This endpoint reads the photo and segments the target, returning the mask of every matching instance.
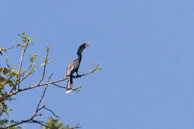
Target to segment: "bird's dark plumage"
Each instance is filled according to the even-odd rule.
[[[79,70],[80,63],[82,59],[82,53],[84,49],[90,45],[89,43],[84,43],[81,45],[80,46],[77,51],[78,59],[75,60],[71,62],[68,66],[67,70],[66,77],[68,77],[68,80],[66,89],[66,93],[70,93],[72,91],[73,81],[73,73],[76,72],[77,76],[81,76],[78,74],[78,68]]]

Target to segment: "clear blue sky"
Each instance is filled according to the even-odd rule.
[[[46,104],[48,108],[54,110],[56,114],[60,116],[62,121],[66,124],[74,125],[80,122],[80,126],[84,129],[194,129],[194,123],[194,35],[194,19],[193,15],[194,9],[194,1],[190,0],[85,0],[1,0],[0,3],[0,45],[4,47],[11,47],[21,42],[16,34],[25,31],[29,37],[35,38],[35,45],[27,52],[39,54],[38,61],[42,59],[45,54],[44,46],[48,45],[52,46],[50,55],[54,62],[48,65],[47,76],[54,71],[54,75],[53,80],[62,78],[66,72],[66,68],[69,63],[76,58],[76,52],[79,45],[83,42],[91,42],[94,44],[84,51],[82,63],[80,67],[80,74],[88,71],[95,63],[99,63],[104,69],[89,76],[78,79],[74,81],[74,85],[82,85],[82,95],[74,93],[69,94],[65,94],[65,90],[50,86],[47,91],[46,96],[42,104]],[[14,96],[18,99],[9,105],[13,108],[10,119],[15,119],[20,120],[25,119],[32,115],[41,95],[43,88],[39,88],[34,90]],[[17,70],[20,55],[19,48],[8,52],[10,63],[16,64]],[[40,78],[42,69],[39,62],[36,74],[24,84],[23,83],[22,88],[35,83]],[[30,124],[26,124],[22,126],[28,129],[40,128],[40,125]],[[44,116],[37,119],[44,120],[52,114],[47,112],[43,112]],[[66,81],[60,84],[66,86]],[[25,60],[26,64],[30,60]]]

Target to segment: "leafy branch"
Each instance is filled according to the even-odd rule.
[[[43,67],[42,75],[39,81],[33,85],[25,87],[23,86],[21,87],[23,81],[32,75],[35,71],[36,64],[33,62],[36,60],[37,54],[34,54],[34,55],[30,57],[30,63],[26,70],[23,67],[24,59],[27,48],[32,44],[34,43],[30,42],[35,39],[31,38],[28,38],[25,34],[24,32],[18,35],[22,37],[23,44],[18,44],[17,46],[5,49],[6,48],[0,47],[0,55],[2,55],[2,52],[8,52],[6,51],[16,47],[20,47],[22,48],[22,52],[20,58],[19,67],[18,71],[14,70],[14,67],[11,67],[8,62],[8,57],[6,57],[6,66],[8,67],[1,67],[1,64],[0,67],[0,115],[1,117],[4,112],[8,117],[9,115],[8,110],[11,110],[10,109],[6,104],[6,100],[12,101],[13,99],[12,97],[17,94],[25,91],[40,87],[45,86],[45,88],[34,113],[31,117],[25,120],[19,121],[21,122],[16,122],[7,126],[5,126],[6,121],[0,120],[0,126],[2,122],[3,126],[4,125],[2,129],[5,129],[15,127],[24,123],[32,122],[33,123],[39,124],[45,127],[50,128],[52,128],[45,124],[44,123],[44,122],[36,120],[34,119],[38,116],[40,116],[43,114],[39,113],[39,112],[44,109],[50,112],[56,117],[58,116],[50,109],[46,107],[46,105],[41,106],[42,101],[46,93],[46,92],[48,85],[52,85],[57,87],[60,88],[66,88],[66,87],[58,85],[59,82],[62,82],[68,79],[66,76],[60,79],[54,80],[55,81],[50,81],[51,77],[52,77],[53,73],[51,74],[46,82],[43,82],[45,78],[46,73],[47,65],[49,61],[49,54],[50,48],[48,45],[46,48],[46,55],[43,63],[41,64]],[[93,73],[98,70],[102,69],[98,64],[94,66],[92,70],[90,70],[84,74],[77,76],[73,76],[73,78],[79,78]],[[74,92],[81,93],[79,89],[83,86],[78,86],[73,89]],[[72,127],[68,129],[73,129],[80,128],[78,123],[75,127]],[[9,88],[6,87],[9,86]]]

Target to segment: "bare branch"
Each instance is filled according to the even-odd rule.
[[[82,86],[78,86],[80,87],[76,87],[72,89],[74,91],[80,94],[81,94],[79,90]],[[66,87],[58,85],[58,84],[53,83],[54,86],[61,88],[66,89]]]
[[[29,71],[32,66],[33,62],[31,62],[29,66],[26,71],[25,71],[22,73],[20,74],[23,75],[27,72]],[[24,80],[23,77],[22,80]]]
[[[31,121],[31,119],[26,119],[28,120],[24,120],[10,125],[9,126],[0,128],[1,129],[7,129],[11,127],[14,127],[21,124],[26,123]]]
[[[21,70],[23,62],[24,55],[26,50],[27,46],[24,44],[23,48],[20,62],[19,69],[18,74],[19,72],[19,77],[17,79],[19,80],[17,82],[18,86],[18,90],[20,90],[20,85],[21,73],[20,75],[21,71]]]
[[[75,127],[69,128],[71,129],[82,128],[80,127],[79,126],[79,122]]]
[[[3,48],[0,50],[4,50],[6,52],[8,50],[15,48],[15,46],[8,48],[4,48],[0,47],[1,48]]]
[[[40,99],[35,112],[32,118],[33,119],[36,115],[38,112],[39,111],[43,108],[44,108],[44,105],[41,109],[39,108],[42,101],[45,95],[48,85],[49,84],[47,84]],[[53,73],[49,76],[47,83],[48,81],[49,83],[51,76],[52,78]]]
[[[44,124],[43,123],[43,122],[35,120],[34,120],[30,118],[31,119],[24,120],[10,125],[6,127],[1,127],[0,129],[6,129],[20,125],[24,123],[36,123],[41,125],[52,129],[53,128]]]
[[[32,75],[32,71],[30,71],[26,76],[21,79],[21,82],[25,80],[31,73]]]
[[[49,111],[56,117],[59,117],[50,109],[46,108],[46,106],[44,106],[44,110],[45,109]]]
[[[61,86],[54,83],[52,84],[57,87],[66,89],[66,87]]]
[[[15,47],[6,48],[6,50],[10,50],[16,47],[14,46]]]

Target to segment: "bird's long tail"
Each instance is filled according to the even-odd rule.
[[[73,78],[70,74],[68,81],[67,82],[66,93],[70,93],[72,90],[73,82]]]

